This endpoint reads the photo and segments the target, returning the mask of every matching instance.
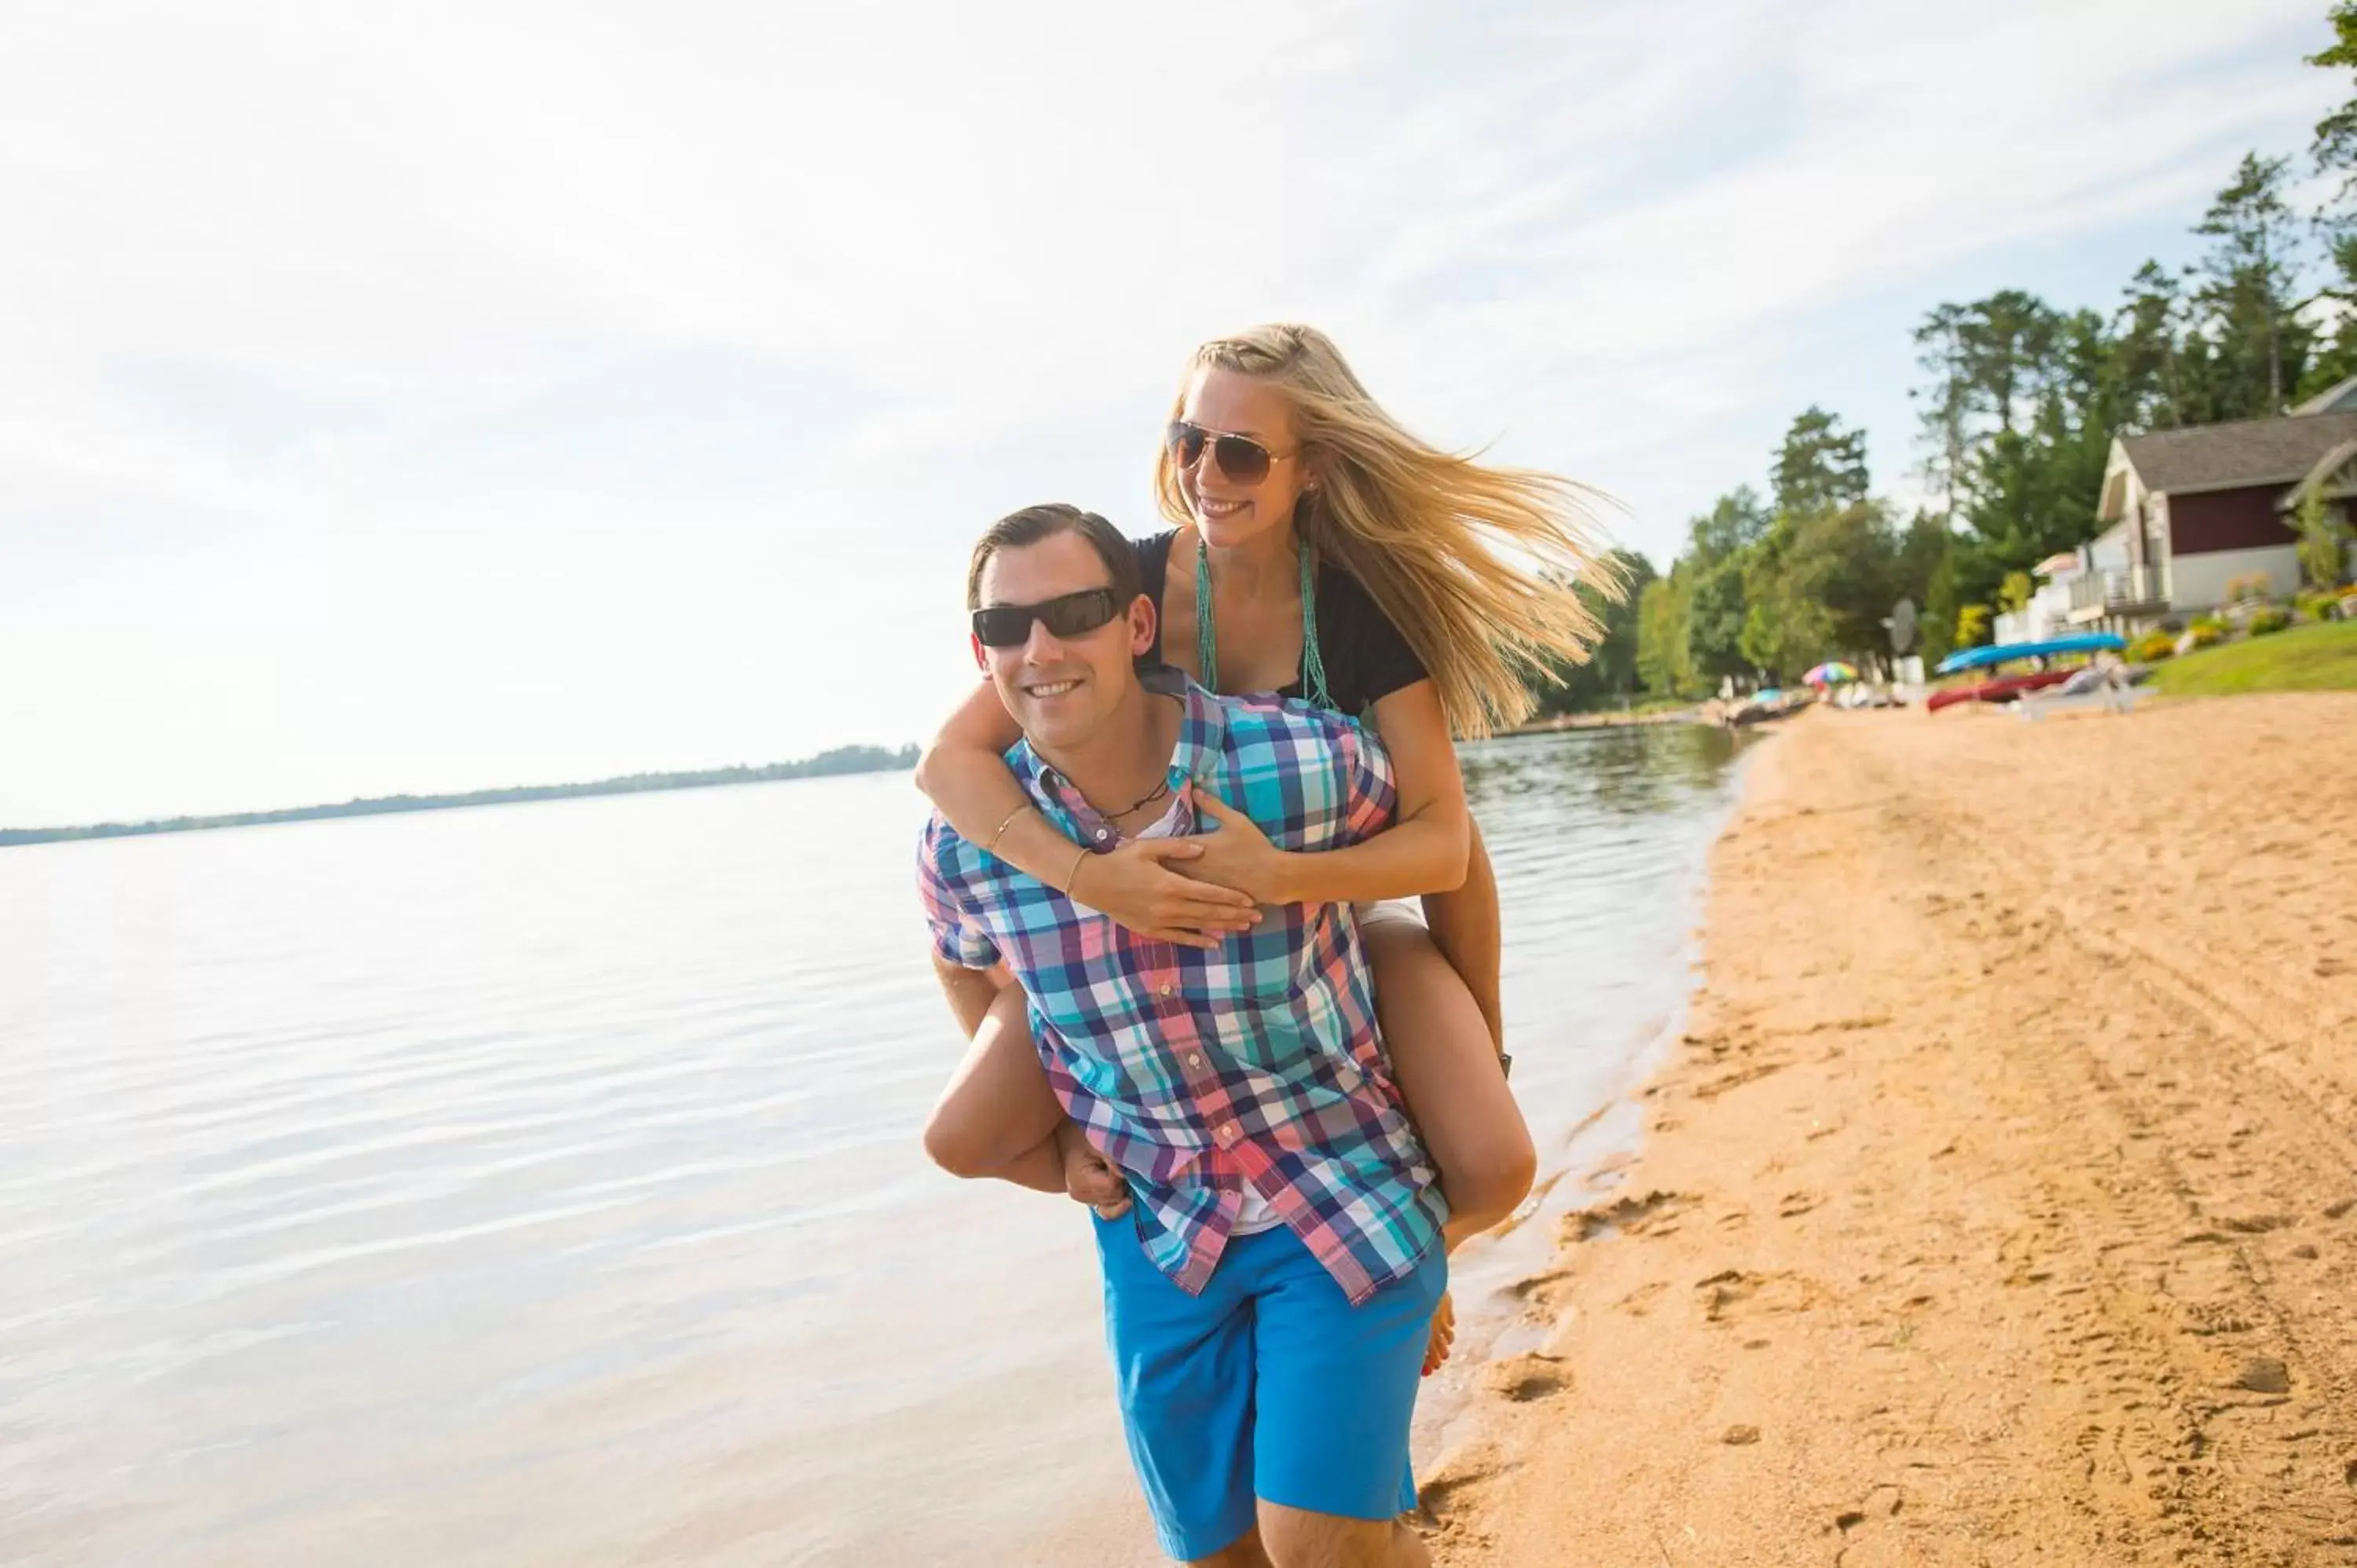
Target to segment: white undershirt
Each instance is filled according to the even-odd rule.
[[[1283,1222],[1270,1201],[1247,1181],[1243,1187],[1241,1208],[1231,1229],[1231,1235],[1249,1235],[1272,1229]],[[1175,795],[1168,810],[1158,820],[1135,832],[1134,838],[1144,839],[1173,836],[1177,831],[1181,802]]]

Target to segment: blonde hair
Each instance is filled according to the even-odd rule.
[[[1305,543],[1353,575],[1426,664],[1454,732],[1474,737],[1521,723],[1535,707],[1524,677],[1587,659],[1603,628],[1577,589],[1581,583],[1617,601],[1626,591],[1596,518],[1614,503],[1587,487],[1547,472],[1481,464],[1430,446],[1404,429],[1374,402],[1329,338],[1309,327],[1279,323],[1202,344],[1190,359],[1171,417],[1180,416],[1188,382],[1207,367],[1246,375],[1278,388],[1288,398],[1315,487],[1297,501],[1293,524]],[[1161,511],[1175,525],[1192,522],[1167,446],[1157,461],[1154,484]]]

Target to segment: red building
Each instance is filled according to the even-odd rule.
[[[2300,571],[2290,515],[2310,489],[2321,489],[2328,500],[2346,507],[2357,489],[2357,377],[2279,417],[2122,436],[2113,442],[2098,509],[2098,519],[2113,525],[2093,545],[2093,570],[2073,585],[2072,620],[2134,625],[2212,609],[2228,601],[2231,585],[2264,576],[2268,593],[2286,596],[2299,585]]]

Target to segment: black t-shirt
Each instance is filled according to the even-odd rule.
[[[1316,616],[1319,650],[1329,696],[1340,713],[1362,717],[1377,700],[1430,677],[1415,651],[1355,577],[1335,564],[1320,561],[1316,584]],[[1167,531],[1135,541],[1145,591],[1160,609],[1165,598],[1169,562],[1176,531]],[[1309,696],[1298,676],[1276,694],[1304,700]],[[1158,615],[1154,644],[1146,658],[1151,662],[1162,660],[1162,639]]]

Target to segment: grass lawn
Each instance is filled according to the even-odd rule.
[[[2357,622],[2337,621],[2298,625],[2281,632],[2190,653],[2158,665],[2150,683],[2155,690],[2172,695],[2212,695],[2276,690],[2357,690]]]

